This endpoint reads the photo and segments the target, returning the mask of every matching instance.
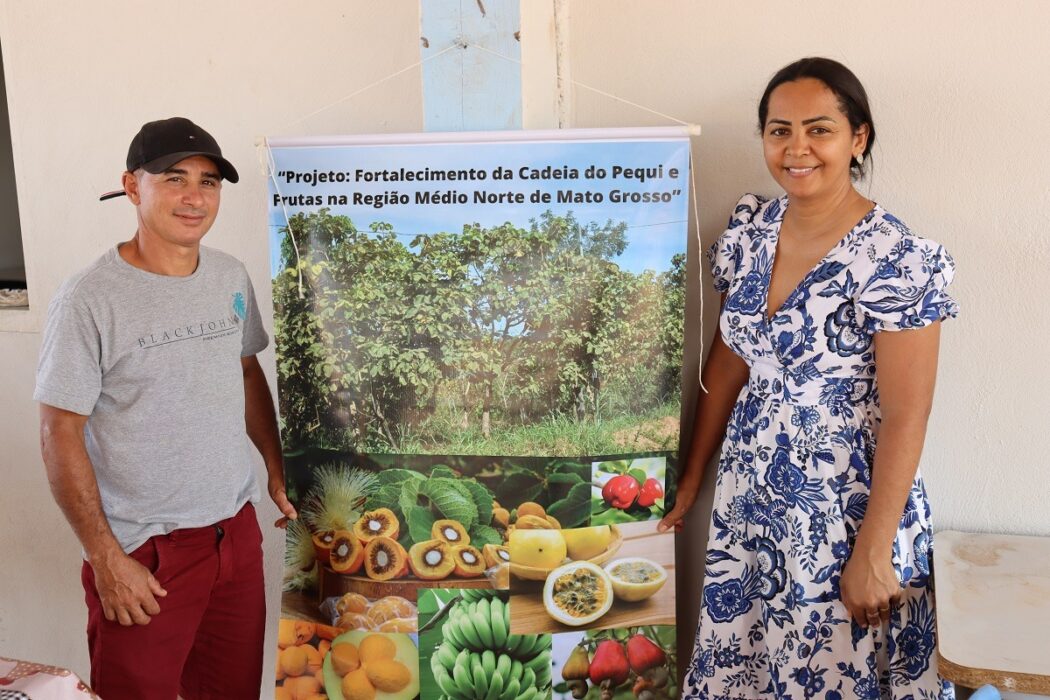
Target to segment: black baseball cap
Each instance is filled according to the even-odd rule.
[[[127,171],[132,172],[141,168],[152,174],[159,174],[183,159],[197,155],[208,157],[215,162],[222,177],[232,183],[238,182],[239,176],[233,165],[222,156],[220,147],[210,134],[190,120],[181,116],[145,123],[132,140],[128,152],[126,164]],[[102,194],[100,201],[126,195],[122,189]]]

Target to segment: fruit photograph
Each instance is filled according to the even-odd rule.
[[[343,631],[356,630],[409,633],[417,631],[417,608],[415,603],[402,596],[389,595],[376,599],[371,599],[359,593],[349,592],[340,597],[327,598],[321,606],[322,613],[332,621],[331,625]]]
[[[275,700],[298,700],[302,698],[325,697],[324,686],[323,662],[331,647],[332,642],[341,632],[336,628],[311,622],[281,618],[278,624],[278,651],[276,657],[275,682]]]
[[[422,699],[428,700],[544,700],[551,697],[552,675],[551,636],[546,634],[523,635],[510,633],[510,615],[505,593],[475,589],[427,589],[420,594],[420,668]]]
[[[319,454],[288,463],[290,496],[300,507],[301,518],[288,524],[286,539],[283,606],[285,617],[310,620],[343,628],[398,632],[414,632],[414,605],[419,589],[430,587],[509,588],[509,536],[516,528],[555,527],[585,523],[589,516],[590,463],[566,459],[412,455],[349,456],[341,460],[330,454],[311,472],[310,468]]]
[[[557,634],[553,636],[554,677],[553,700],[671,700],[679,697],[676,681],[676,628],[670,625],[648,625],[644,626],[573,633]]]
[[[270,257],[282,441],[293,450],[311,446],[373,454],[588,455],[677,449],[680,415],[688,197],[650,198],[650,188],[688,188],[688,147],[678,142],[560,142],[384,145],[380,162],[373,147],[350,145],[328,149],[272,148],[275,169],[293,171],[437,167],[477,169],[482,178],[463,187],[487,187],[496,168],[537,174],[536,178],[502,180],[498,187],[526,194],[567,184],[538,174],[574,172],[572,188],[605,190],[616,184],[610,177],[586,176],[587,167],[667,167],[662,181],[630,182],[630,189],[646,193],[645,202],[609,199],[585,207],[567,197],[495,207],[470,203],[407,201],[413,195],[429,195],[432,183],[399,182],[407,202],[386,208],[347,202],[273,206],[270,218]],[[387,186],[354,183],[354,193],[388,194]],[[285,183],[275,197],[296,197],[299,183]],[[328,186],[306,186],[297,194],[316,195]]]
[[[613,525],[602,525],[571,529],[515,529],[509,537],[511,631],[518,634],[567,632],[575,629],[599,629],[647,625],[675,625],[674,533],[657,533],[657,521],[643,521]]]
[[[623,523],[662,518],[666,511],[666,489],[668,482],[668,456],[652,456],[601,461],[592,463],[591,516],[591,525]]]
[[[392,466],[378,471],[342,464],[321,466],[300,501],[301,519],[289,524],[286,541],[283,607],[288,616],[315,620],[345,628],[404,632],[415,631],[415,602],[419,588],[434,585],[489,587],[485,552],[494,563],[498,555],[490,550],[504,546],[494,493],[476,480],[439,463],[421,471]]]
[[[334,638],[322,662],[323,691],[329,700],[412,700],[419,697],[420,685],[418,649],[412,635],[404,634],[392,634],[361,631],[348,631]]]

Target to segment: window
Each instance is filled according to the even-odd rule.
[[[24,258],[14,172],[10,131],[2,55],[2,46],[0,46],[0,313],[9,308],[26,308],[28,304]]]

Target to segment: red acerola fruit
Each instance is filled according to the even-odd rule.
[[[630,508],[638,496],[640,489],[638,482],[634,477],[627,475],[618,475],[608,481],[602,490],[603,499],[614,508],[623,509]]]
[[[639,506],[645,507],[649,507],[653,505],[657,499],[664,496],[664,490],[659,481],[654,478],[648,478],[642,486],[639,493],[637,502]]]
[[[627,655],[623,646],[616,640],[603,640],[598,646],[590,663],[589,674],[591,682],[597,685],[608,679],[610,686],[617,686],[627,681],[630,675],[630,667]]]
[[[636,634],[627,641],[626,652],[631,669],[636,673],[640,675],[651,668],[664,665],[666,661],[666,655],[660,646],[641,634]]]

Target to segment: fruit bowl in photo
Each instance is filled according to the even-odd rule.
[[[537,567],[517,564],[512,560],[510,564],[511,573],[519,579],[535,581],[545,581],[550,572],[556,568],[572,560],[567,557],[550,567]],[[624,538],[619,528],[615,525],[609,525],[612,538],[605,550],[598,554],[583,560],[602,566],[613,557],[620,548]]]
[[[319,593],[320,600],[333,596],[340,596],[349,592],[359,593],[370,598],[379,598],[390,595],[398,595],[414,601],[417,589],[426,588],[493,588],[490,582],[485,576],[474,578],[458,578],[452,577],[436,580],[423,580],[408,576],[401,578],[384,581],[377,581],[361,575],[348,575],[335,572],[329,567],[322,566],[320,570]]]

